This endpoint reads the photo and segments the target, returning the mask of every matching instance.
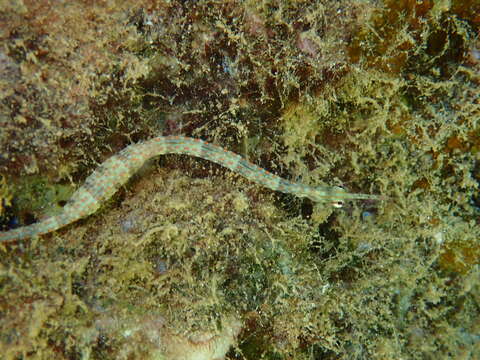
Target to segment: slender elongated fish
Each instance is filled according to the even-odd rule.
[[[364,199],[379,200],[380,196],[374,195],[349,193],[337,186],[329,187],[325,186],[313,187],[288,181],[265,170],[247,161],[239,155],[215,145],[196,139],[177,136],[161,136],[146,141],[130,145],[104,162],[88,177],[83,185],[72,196],[59,215],[53,216],[37,223],[0,233],[0,242],[29,238],[38,235],[49,233],[96,212],[103,203],[107,200],[150,158],[164,154],[184,154],[208,160],[221,165],[237,173],[254,182],[276,191],[294,194],[300,197],[306,197],[316,202],[329,203],[333,206],[341,207],[344,200],[353,200]]]

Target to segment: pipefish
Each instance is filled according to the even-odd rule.
[[[199,139],[177,136],[160,136],[146,141],[130,145],[104,162],[87,178],[85,182],[72,196],[63,208],[61,213],[39,222],[0,233],[0,242],[24,239],[54,231],[87,216],[96,212],[104,202],[110,198],[149,158],[164,154],[184,154],[208,160],[216,163],[233,171],[254,182],[276,191],[293,194],[299,197],[306,197],[315,202],[327,203],[340,208],[345,200],[356,200],[360,199],[381,200],[380,196],[374,195],[349,193],[340,187],[334,186],[330,187],[324,186],[313,187],[302,184],[291,182],[269,172],[246,160],[239,155],[227,150]]]

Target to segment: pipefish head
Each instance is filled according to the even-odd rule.
[[[345,200],[382,200],[383,196],[358,193],[350,193],[341,187],[337,186],[327,187],[320,186],[312,189],[308,196],[311,200],[317,202],[330,203],[334,207],[339,208],[343,207]]]

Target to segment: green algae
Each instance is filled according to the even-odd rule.
[[[12,191],[11,190],[8,186],[6,180],[6,178],[2,176],[0,179],[0,216],[4,215],[5,209],[6,207],[11,206]]]
[[[16,202],[24,194],[23,210],[40,209],[56,201],[57,186],[44,179],[71,177],[80,184],[100,161],[129,142],[154,136],[160,127],[165,134],[178,133],[205,138],[237,151],[262,166],[288,178],[311,184],[342,185],[350,191],[383,194],[387,200],[377,203],[361,202],[336,210],[265,190],[205,161],[170,155],[148,165],[99,213],[41,239],[3,246],[0,273],[0,348],[7,358],[163,358],[166,344],[180,338],[223,331],[235,318],[243,324],[238,343],[226,357],[232,359],[339,359],[432,358],[443,354],[473,359],[478,352],[479,284],[478,170],[478,80],[478,21],[469,12],[473,3],[402,1],[372,2],[294,1],[278,2],[139,2],[129,11],[98,7],[90,19],[67,11],[63,18],[99,26],[98,42],[85,42],[69,33],[55,55],[47,56],[40,50],[50,49],[38,34],[48,25],[28,19],[18,42],[5,36],[10,52],[2,64],[12,85],[20,78],[29,85],[43,86],[32,69],[53,72],[61,93],[70,76],[58,63],[80,41],[79,57],[70,61],[87,92],[78,98],[67,96],[65,105],[55,96],[48,100],[39,89],[20,98],[26,107],[20,114],[2,109],[2,119],[9,119],[7,132],[2,132],[2,174],[8,175],[8,184],[17,182],[16,174],[45,173],[13,196]],[[40,136],[39,141],[7,144],[13,132],[27,136]],[[58,124],[66,110],[73,118],[70,131]],[[34,153],[45,146],[54,153],[47,158]],[[38,182],[51,191],[35,197]],[[52,29],[64,28],[61,16]],[[91,78],[95,63],[102,71]],[[39,9],[27,4],[26,12]]]
[[[75,191],[73,185],[59,184],[54,184],[48,179],[37,176],[29,176],[23,177],[16,182],[15,187],[12,191],[16,194],[15,201],[15,209],[19,213],[29,212],[33,218],[43,218],[56,215],[61,212],[63,206]]]

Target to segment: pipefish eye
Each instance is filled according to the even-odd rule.
[[[344,201],[340,200],[336,200],[338,201],[332,201],[331,204],[333,207],[338,208],[342,208],[344,204]]]
[[[330,194],[332,198],[330,202],[331,205],[336,208],[341,208],[343,207],[345,202],[344,202],[343,198],[346,194],[346,190],[341,187],[337,186],[333,186],[332,189],[331,194]]]

